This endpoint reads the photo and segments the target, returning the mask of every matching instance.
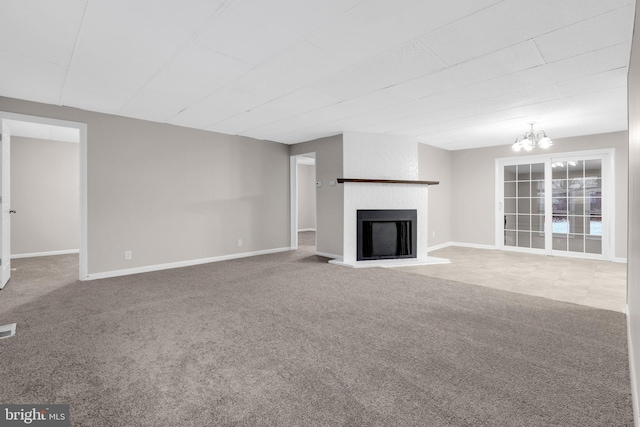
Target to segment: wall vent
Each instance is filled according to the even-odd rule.
[[[0,326],[0,339],[7,338],[8,338],[15,335],[16,327],[16,323],[5,325]]]

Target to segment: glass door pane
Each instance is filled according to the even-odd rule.
[[[541,249],[545,249],[544,219],[545,211],[544,199],[545,195],[545,170],[544,163],[535,163],[537,164],[504,165],[504,198],[503,202],[504,210],[504,245],[513,247]]]
[[[602,162],[600,158],[591,160],[575,160],[552,161],[552,250],[597,254],[602,254]]]

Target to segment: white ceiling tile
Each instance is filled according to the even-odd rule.
[[[97,50],[105,58],[105,62],[109,60],[138,60],[159,66],[163,65],[179,51],[220,8],[222,1],[218,0],[209,2],[205,0],[178,2],[168,0],[154,1],[152,7],[144,1],[139,2],[124,0],[91,0],[86,10],[81,40],[79,44],[80,48]],[[85,51],[81,50],[79,55],[83,55]]]
[[[53,2],[49,0],[3,0],[0,4],[0,50],[7,51],[54,64],[67,66],[70,61],[87,2],[80,0],[61,0]]]
[[[629,58],[634,0],[550,0],[459,0],[455,2],[364,0],[188,0],[93,0],[27,1],[5,0],[0,6],[0,95],[231,133],[289,143],[351,130],[373,130],[435,138],[450,147],[471,143],[497,145],[529,121],[554,122],[555,132],[618,130],[626,126],[625,76]]]
[[[478,11],[501,0],[457,0],[454,7],[445,2],[414,0],[395,2],[384,0],[369,0],[361,4],[319,31],[308,39],[313,44],[336,55],[343,60],[356,64],[380,53],[394,48],[430,31]]]
[[[560,94],[555,86],[547,86],[547,87],[530,90],[491,99],[479,101],[409,117],[377,125],[371,128],[381,132],[408,132],[413,135],[416,128],[427,126],[433,130],[434,124],[445,123],[444,129],[459,126],[455,121],[469,119],[472,124],[477,121],[476,116],[484,116],[490,114],[496,114],[501,117],[505,117],[508,110],[518,110],[523,107],[534,105],[560,99]]]
[[[79,49],[79,54],[74,57],[73,63],[68,72],[64,91],[62,97],[62,104],[90,109],[89,106],[99,105],[101,96],[109,99],[104,108],[97,111],[116,113],[145,85],[157,71],[158,67],[145,61],[135,60],[124,60],[114,57],[103,56],[100,52],[85,46]]]
[[[533,41],[527,41],[507,48],[443,70],[438,72],[403,83],[397,85],[396,89],[416,98],[423,97],[455,89],[501,76],[540,66],[544,63],[537,53],[537,49]]]
[[[626,67],[630,50],[629,42],[594,51],[542,66],[524,70],[519,72],[512,73],[479,83],[478,87],[488,95],[501,95],[541,86],[551,83],[559,83],[603,72]]]
[[[560,7],[556,0],[507,0],[485,9],[480,12],[426,35],[420,39],[450,66],[533,38],[629,4],[630,0],[616,0],[606,1],[598,0],[566,1]]]
[[[535,39],[536,43],[546,62],[553,62],[573,56],[626,42],[630,39],[633,28],[634,6],[629,5],[577,23],[573,25],[540,36]]]
[[[186,126],[197,126],[203,128],[208,128],[214,124],[243,112],[248,111],[288,93],[295,91],[313,82],[326,75],[341,69],[343,65],[335,61],[326,53],[304,42],[300,42],[271,60],[263,64],[196,104],[171,119],[171,123]]]
[[[268,21],[261,20],[253,21],[237,12],[231,8],[227,8],[224,13],[208,26],[206,30],[201,33],[195,42],[210,49],[256,66],[281,51],[291,44],[295,42],[295,38],[275,29],[275,31],[269,31]]]
[[[335,1],[310,0],[303,2],[296,0],[274,0],[267,2],[257,2],[250,0],[236,0],[200,35],[196,42],[211,49],[242,60],[253,65],[258,65],[346,11],[352,8],[363,0]]]
[[[54,104],[59,102],[66,71],[66,67],[20,55],[15,53],[0,50],[0,94],[11,97]]]
[[[120,112],[120,114],[151,120],[166,121],[173,117],[187,107],[201,100],[249,70],[250,65],[230,57],[193,44],[186,49],[158,73],[152,79]]]
[[[443,63],[421,43],[415,41],[403,45],[393,50],[321,81],[313,85],[317,89],[340,99],[349,99],[426,75],[445,67]]]
[[[233,134],[241,134],[245,131],[266,125],[273,122],[285,119],[310,111],[338,103],[341,101],[310,88],[303,88],[294,92],[264,104],[251,110],[215,124],[208,129],[218,132]]]
[[[364,113],[382,108],[390,103],[397,104],[409,101],[411,98],[391,90],[387,89],[375,92],[347,101],[342,102],[326,107],[293,116],[255,129],[251,129],[246,135],[255,135],[265,132],[271,135],[278,135],[295,131],[300,131],[320,125],[324,125],[329,123],[343,120],[352,117],[358,116]]]
[[[562,95],[566,97],[574,96],[607,89],[620,88],[626,88],[627,80],[627,68],[623,67],[617,69],[583,77],[558,83],[557,85]]]

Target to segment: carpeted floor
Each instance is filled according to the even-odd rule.
[[[385,269],[350,269],[327,264],[325,259],[313,255],[313,246],[302,246],[300,251],[276,254],[153,273],[81,283],[76,281],[77,256],[16,260],[12,280],[0,294],[0,324],[17,322],[17,336],[0,341],[0,403],[70,403],[72,424],[78,426],[536,426],[633,426],[624,314]]]

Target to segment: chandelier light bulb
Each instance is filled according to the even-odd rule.
[[[529,123],[531,129],[523,134],[517,137],[516,140],[512,146],[513,151],[520,151],[524,149],[526,151],[532,151],[534,148],[539,147],[545,149],[551,147],[553,144],[552,140],[548,137],[544,131],[540,131],[536,133],[533,128],[534,122]]]

